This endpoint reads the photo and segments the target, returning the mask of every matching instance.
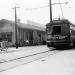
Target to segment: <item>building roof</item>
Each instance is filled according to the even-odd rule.
[[[27,29],[36,30],[41,31],[45,31],[45,28],[36,26],[34,25],[26,24],[19,22],[17,22],[18,27],[24,28]],[[6,22],[12,24],[14,24],[15,26],[15,22],[10,20],[2,19],[0,22]]]

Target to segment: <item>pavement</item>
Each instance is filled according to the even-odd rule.
[[[41,45],[43,46],[33,46],[29,47],[31,46],[24,47],[20,47],[17,49],[13,47],[9,48],[6,50],[0,51],[0,63],[1,63],[5,61],[11,60],[22,57],[34,54],[46,51],[51,50],[45,45]]]
[[[49,51],[53,49],[51,48],[49,48],[45,45],[41,45],[43,46],[33,46],[29,47],[31,46],[25,47],[19,47],[18,49],[14,48],[8,48],[7,51],[1,51],[0,54],[0,72],[2,72],[11,68],[12,68],[25,64],[29,63],[34,61],[48,56],[49,55],[55,54],[57,52],[53,51]]]
[[[43,58],[35,61],[28,64],[25,64],[25,60],[21,61],[20,60],[21,63],[24,62],[24,64],[20,66],[14,68],[1,72],[0,71],[0,75],[75,75],[75,49],[69,49],[71,50],[67,50],[61,51],[55,54],[51,55],[49,53],[49,56]],[[6,65],[3,65],[3,68],[2,65],[0,67],[1,69],[6,67]],[[16,63],[19,64],[18,62],[19,62],[18,60],[17,62],[13,62],[15,65]]]

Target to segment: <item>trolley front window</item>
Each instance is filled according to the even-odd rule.
[[[54,35],[62,33],[61,32],[61,26],[53,26],[53,29],[52,34]]]

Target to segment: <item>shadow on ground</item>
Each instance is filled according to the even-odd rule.
[[[67,47],[61,46],[63,47],[57,47],[54,49],[50,51],[57,50],[61,51],[60,50],[62,51],[63,50],[71,50],[75,49],[75,47]]]

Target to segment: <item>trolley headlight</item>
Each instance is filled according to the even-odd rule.
[[[49,35],[48,34],[47,39],[51,39],[51,35]]]
[[[56,39],[59,39],[59,36],[56,36]]]
[[[50,43],[50,41],[46,41],[46,43]]]

